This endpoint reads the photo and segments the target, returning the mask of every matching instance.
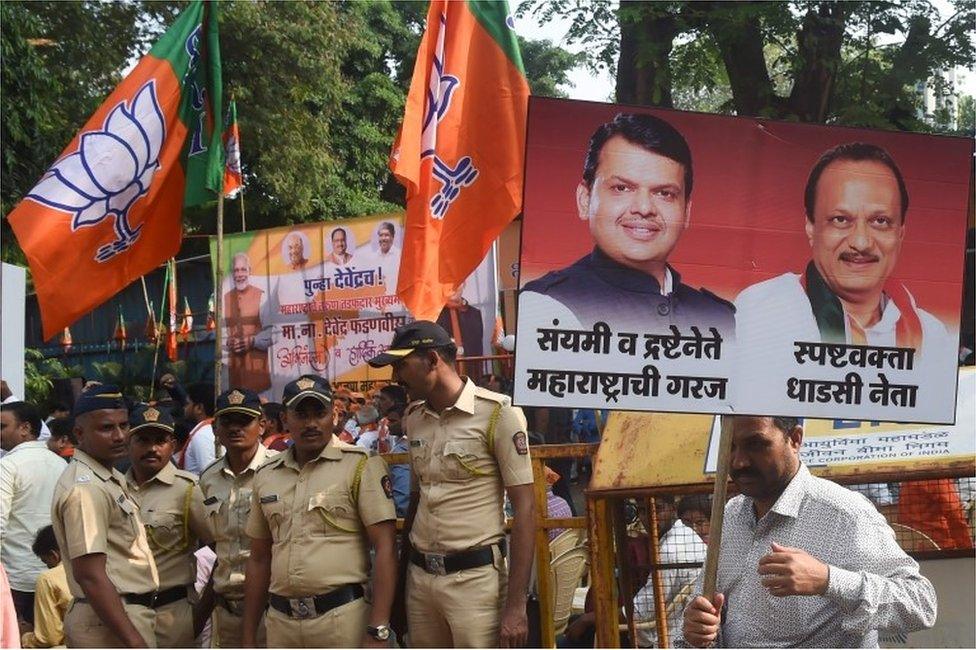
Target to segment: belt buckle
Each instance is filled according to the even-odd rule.
[[[155,608],[157,600],[159,595],[159,591],[153,591],[149,596],[149,608]]]
[[[291,612],[291,617],[295,619],[308,619],[316,616],[316,610],[314,600],[310,597],[302,598],[289,598],[289,604]]]
[[[445,558],[446,556],[442,554],[425,554],[425,566],[427,571],[432,574],[441,575],[446,575]]]

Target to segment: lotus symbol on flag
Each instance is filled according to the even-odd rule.
[[[225,148],[225,155],[227,163],[227,167],[234,175],[241,175],[240,146],[239,141],[237,137],[232,135],[228,139]]]
[[[133,229],[129,222],[128,214],[133,205],[148,192],[154,175],[160,167],[159,157],[165,137],[165,125],[156,94],[155,80],[151,80],[142,86],[130,104],[124,100],[113,108],[101,129],[80,132],[78,149],[56,161],[27,197],[39,203],[73,215],[71,226],[73,232],[83,227],[95,226],[108,217],[114,217],[115,241],[98,248],[94,259],[103,262],[128,249],[138,240],[142,224]]]

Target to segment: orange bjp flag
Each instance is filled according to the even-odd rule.
[[[504,227],[521,212],[525,131],[529,90],[507,2],[480,0],[432,0],[408,95],[403,123],[392,153],[390,169],[407,190],[407,215],[397,294],[416,319],[435,320],[454,289],[474,271]]]
[[[223,137],[225,156],[225,165],[223,185],[223,191],[226,198],[234,199],[243,187],[240,148],[240,134],[237,120],[236,101],[230,100],[228,108]]]
[[[180,250],[183,205],[197,205],[215,199],[223,184],[223,150],[219,125],[215,130],[213,116],[222,113],[222,99],[217,4],[194,0],[82,127],[55,162],[7,217],[27,258],[38,297],[45,341]]]

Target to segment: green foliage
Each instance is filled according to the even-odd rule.
[[[51,394],[54,379],[65,378],[80,375],[80,368],[75,367],[67,368],[61,360],[50,358],[45,358],[41,352],[28,347],[25,351],[25,399],[44,408],[50,405]]]
[[[969,0],[955,0],[947,13],[925,0],[847,2],[796,0],[789,2],[638,2],[633,0],[580,2],[573,0],[527,0],[518,10],[544,21],[559,17],[571,21],[566,42],[585,46],[590,67],[617,69],[617,99],[703,111],[904,130],[947,130],[949,120],[938,114],[926,123],[917,119],[917,84],[928,82],[938,85],[938,73],[959,66],[970,67],[976,53],[972,28],[976,15],[976,5]]]
[[[569,72],[585,59],[584,54],[574,54],[554,45],[548,40],[529,40],[518,36],[518,41],[527,78],[533,95],[564,98],[569,96],[561,87],[570,86]]]

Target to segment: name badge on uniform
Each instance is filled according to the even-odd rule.
[[[422,446],[423,441],[418,439],[414,440],[410,440],[410,446],[413,447],[418,447]]]
[[[91,475],[79,475],[76,479],[77,484],[78,483],[86,483],[91,482]]]
[[[208,506],[213,504],[217,502],[218,500],[217,496],[215,495],[214,495],[207,498],[203,501],[203,504]]]
[[[130,515],[134,513],[133,505],[124,495],[120,495],[117,499],[117,501],[120,507],[125,513]]]
[[[277,494],[271,494],[260,497],[260,504],[264,504],[277,502],[279,498]]]

